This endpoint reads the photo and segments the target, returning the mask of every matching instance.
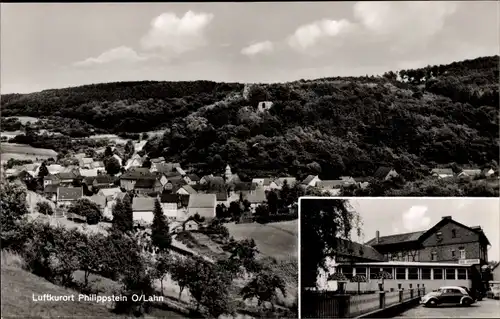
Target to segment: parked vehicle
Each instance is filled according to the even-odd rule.
[[[457,286],[447,286],[445,287],[441,287],[437,290],[429,293],[422,297],[420,303],[428,307],[432,307],[445,304],[452,304],[465,306],[469,306],[475,302],[474,298],[470,296],[469,292],[465,289],[461,287]]]
[[[472,290],[472,291],[468,288],[464,286],[460,286],[458,287],[462,288],[467,291],[467,292],[472,298],[473,299],[477,301],[481,301],[484,297],[484,293],[478,290]]]
[[[487,293],[487,297],[493,299],[500,299],[500,287],[492,287]]]

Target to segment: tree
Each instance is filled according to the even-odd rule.
[[[275,191],[273,190],[272,190],[268,192],[267,197],[267,204],[269,211],[270,214],[276,214],[278,210],[279,206],[279,198]]]
[[[144,161],[142,165],[143,168],[151,168],[152,164],[152,163],[149,157],[147,157]]]
[[[254,239],[246,239],[237,241],[231,238],[229,242],[225,245],[224,249],[230,254],[230,259],[239,262],[247,271],[251,272],[255,272],[261,269],[260,264],[258,264],[256,260],[256,256],[259,252]]]
[[[92,225],[97,224],[102,219],[102,215],[101,210],[97,204],[88,199],[84,198],[83,199],[79,199],[68,208],[68,213],[70,213],[86,217],[88,225]]]
[[[244,300],[254,298],[258,299],[258,305],[261,306],[265,302],[269,302],[274,311],[274,302],[277,297],[277,291],[279,290],[286,297],[285,281],[279,276],[274,273],[269,269],[263,269],[249,282],[244,286],[240,292],[240,294]]]
[[[189,258],[180,257],[175,260],[172,264],[170,271],[171,273],[171,277],[173,281],[177,282],[179,289],[179,295],[178,299],[181,300],[182,293],[184,289],[188,284],[191,278],[191,274],[195,271],[195,265],[193,260]]]
[[[164,295],[163,284],[163,280],[164,278],[171,269],[173,265],[172,263],[171,256],[167,254],[163,253],[161,253],[157,258],[155,264],[156,277],[160,280],[161,292],[162,296]]]
[[[103,243],[107,243],[107,238],[102,234],[92,234],[90,235],[84,235],[77,250],[80,268],[80,269],[84,271],[84,284],[83,288],[88,291],[89,287],[89,277],[91,273],[100,274],[103,268],[103,262],[107,259],[103,257],[110,252]]]
[[[241,215],[243,210],[239,202],[233,202],[235,201],[231,202],[228,209],[228,213],[234,220],[238,220]]]
[[[128,198],[124,198],[123,200],[117,199],[115,204],[112,209],[113,221],[113,228],[121,232],[125,232],[132,231],[133,227],[133,213],[131,204]]]
[[[53,209],[48,202],[43,201],[37,203],[37,210],[40,214],[47,215],[52,215],[54,214],[54,210]]]
[[[24,190],[21,186],[3,181],[0,184],[0,223],[2,227],[1,237],[2,243],[2,250],[12,245],[16,245],[19,243],[18,238],[19,233],[18,222],[21,218],[29,213],[26,201],[26,194]]]
[[[158,199],[156,199],[154,205],[154,209],[153,213],[154,215],[153,222],[151,228],[151,232],[152,244],[156,247],[161,251],[167,251],[171,244],[171,235],[169,230],[169,226],[164,214],[160,203]]]
[[[111,175],[115,175],[120,172],[121,167],[119,162],[116,158],[111,156],[111,157],[106,158],[104,161],[106,172]]]
[[[44,177],[49,175],[49,172],[46,166],[46,164],[47,163],[43,162],[40,167],[39,169],[38,176],[39,179],[43,180]]]
[[[110,146],[107,146],[104,153],[105,158],[111,157],[113,156],[113,152]]]
[[[346,200],[340,199],[301,199],[301,216],[300,220],[301,226],[301,236],[304,240],[301,241],[301,276],[302,288],[309,287],[316,287],[316,282],[320,267],[326,270],[325,261],[327,256],[335,255],[339,239],[350,240],[351,231],[355,229],[360,235],[359,220],[359,214],[352,210]]]

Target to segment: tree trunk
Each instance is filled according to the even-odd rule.
[[[161,291],[161,295],[164,296],[163,281],[164,277],[163,275],[160,279]]]
[[[181,301],[181,296],[184,288],[182,287],[180,287],[179,296],[179,301]]]
[[[86,270],[84,273],[84,283],[85,287],[88,287],[88,278],[90,273],[88,273],[90,272]]]

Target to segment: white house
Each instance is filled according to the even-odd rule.
[[[446,169],[432,169],[431,171],[431,175],[440,179],[453,177],[454,175],[452,169],[448,168]]]
[[[311,186],[311,187],[315,187],[317,183],[318,182],[322,180],[316,175],[308,175],[302,182],[302,184],[308,187]]]
[[[154,215],[153,213],[154,207],[154,198],[148,197],[134,197],[132,202],[133,218],[134,221],[142,221],[148,224],[152,223]]]

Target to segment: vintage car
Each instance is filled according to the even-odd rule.
[[[493,299],[500,299],[500,287],[497,286],[493,286],[487,293],[487,297]]]
[[[457,286],[448,286],[444,287],[441,287],[437,290],[429,293],[422,297],[420,303],[427,307],[432,307],[440,305],[448,305],[452,304],[456,305],[469,306],[475,302],[475,301],[465,289],[461,287]]]

